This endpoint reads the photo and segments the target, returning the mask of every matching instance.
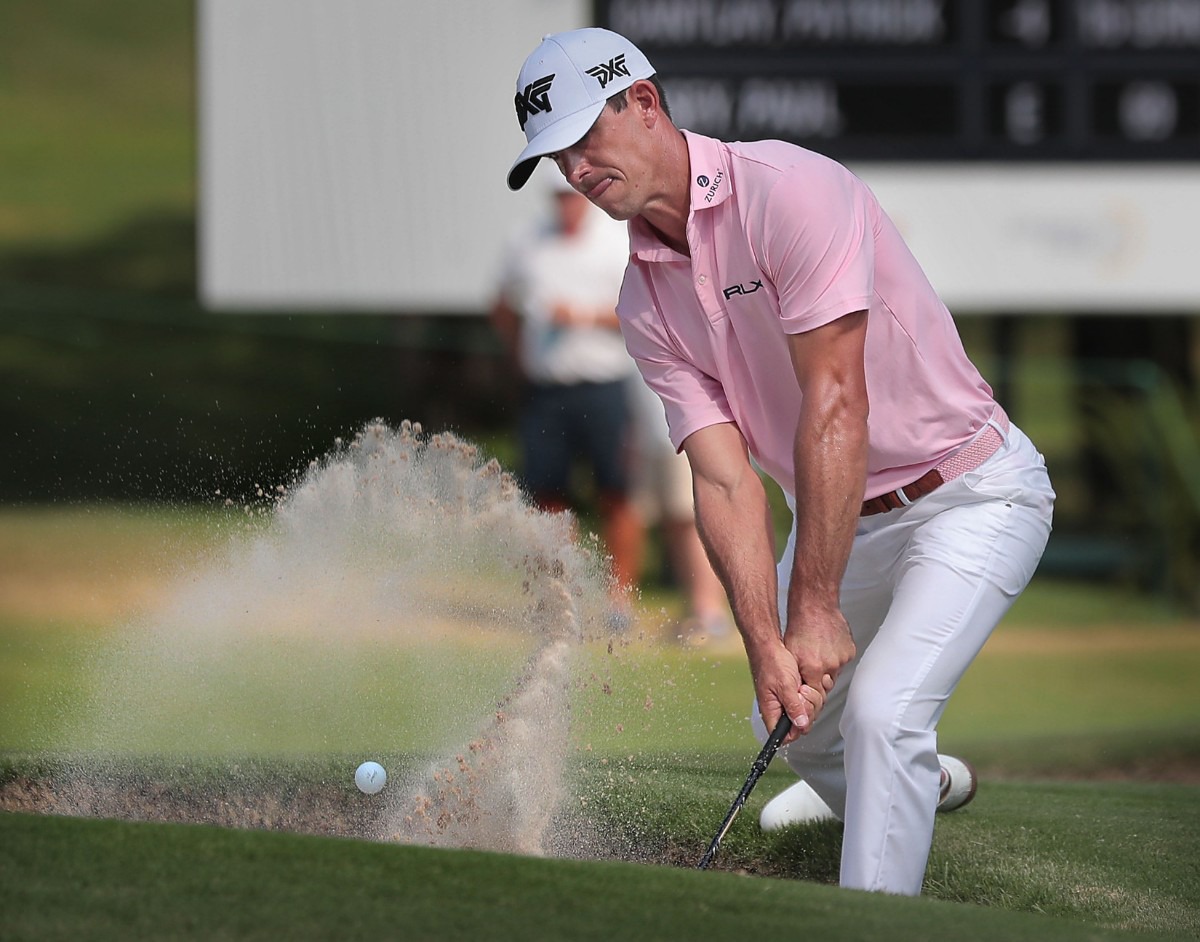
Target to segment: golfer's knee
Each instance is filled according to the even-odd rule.
[[[901,724],[901,710],[897,705],[882,698],[850,696],[841,719],[840,728],[842,735],[846,741],[869,742],[889,741],[895,738],[897,731]]]

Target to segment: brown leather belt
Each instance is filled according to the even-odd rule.
[[[860,516],[868,516],[899,508],[931,492],[946,483],[936,467],[911,483],[896,491],[892,491],[863,502]],[[899,494],[901,490],[908,500],[901,500]]]
[[[860,516],[869,516],[901,508],[935,490],[943,484],[977,468],[997,451],[1004,442],[1004,436],[990,422],[976,437],[937,466],[909,484],[895,491],[888,492],[863,502]],[[1007,433],[1010,423],[1004,411],[998,408],[995,416],[996,424]]]

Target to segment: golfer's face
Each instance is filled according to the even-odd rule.
[[[643,169],[639,158],[638,133],[643,127],[638,118],[640,110],[632,101],[620,114],[607,105],[588,132],[573,146],[550,155],[573,188],[587,196],[589,200],[615,219],[626,220],[640,213],[642,189],[637,184]]]

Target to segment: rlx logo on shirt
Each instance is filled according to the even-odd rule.
[[[731,297],[739,295],[748,295],[757,292],[762,286],[761,280],[755,280],[751,282],[749,287],[739,284],[723,289],[724,298],[728,301]]]

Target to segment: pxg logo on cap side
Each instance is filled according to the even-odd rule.
[[[622,53],[606,62],[602,62],[586,70],[587,74],[597,79],[602,89],[606,87],[609,81],[619,76],[629,76],[630,72],[625,62],[625,54]]]
[[[553,108],[549,97],[549,93],[555,74],[553,73],[536,80],[525,87],[524,92],[518,91],[515,97],[516,112],[521,129],[524,130],[527,121],[530,116],[544,112],[551,112]]]

